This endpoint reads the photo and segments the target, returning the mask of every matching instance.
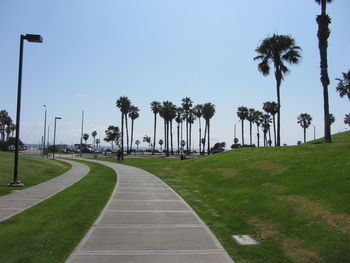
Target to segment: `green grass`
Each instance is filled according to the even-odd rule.
[[[35,156],[24,155],[20,154],[19,157],[19,168],[18,172],[19,180],[24,183],[24,188],[32,186],[53,178],[69,170],[72,167],[67,163],[63,162]],[[22,188],[15,188],[7,187],[6,184],[13,180],[13,172],[14,154],[7,152],[0,152],[0,195],[4,195],[9,193],[14,190],[19,190]]]
[[[202,158],[183,161],[171,159],[126,159],[124,163],[145,169],[160,177],[184,198],[213,231],[227,251],[237,263],[256,262],[349,262],[350,256],[350,131],[333,136],[334,144],[308,144],[290,147],[262,148],[247,148],[230,151]],[[259,246],[239,247],[230,237],[234,234],[249,234],[259,241]]]
[[[115,172],[110,168],[94,163],[84,162],[90,167],[90,171],[87,176],[75,184],[43,202],[7,220],[0,223],[0,262],[19,262],[17,263],[41,262],[45,263],[64,262],[80,241],[97,218],[108,200],[115,186],[116,180]]]

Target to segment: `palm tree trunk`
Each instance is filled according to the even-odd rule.
[[[244,120],[241,120],[242,124],[241,127],[242,125],[242,147],[244,144]]]
[[[201,153],[201,123],[200,118],[198,118],[199,122],[199,153]]]
[[[331,22],[330,17],[326,13],[326,1],[324,0],[322,2],[322,14],[318,16],[316,20],[318,24],[318,33],[317,35],[319,40],[320,60],[321,60],[320,64],[321,72],[320,70],[321,78],[321,82],[323,87],[324,109],[324,139],[327,144],[332,142],[330,130],[329,111],[328,84],[329,86],[328,67],[327,55],[328,39],[330,34],[329,25]]]
[[[133,134],[134,120],[132,120],[131,129],[131,139],[130,146],[130,150],[129,150],[131,154],[132,148],[133,138]]]
[[[192,134],[192,123],[190,123],[189,126],[189,151],[191,154],[192,144],[191,136]]]
[[[174,155],[173,148],[173,135],[172,124],[172,120],[170,120],[170,134],[171,148],[171,154]]]
[[[121,160],[124,160],[124,116],[122,112],[121,119]]]
[[[269,127],[268,131],[269,135],[269,140],[271,143],[271,131]],[[268,146],[272,146],[269,144],[268,142]]]
[[[126,129],[127,143],[127,155],[129,152],[129,140],[128,125],[127,114],[125,114],[125,125]]]
[[[167,136],[166,143],[166,156],[169,156],[169,121],[167,121],[166,124],[166,138]]]
[[[306,143],[306,128],[305,127],[303,128],[304,132],[304,143]]]
[[[188,149],[189,147],[188,132],[188,122],[187,118],[188,120],[187,115],[186,113],[186,155],[190,154],[189,153]]]
[[[205,145],[206,141],[207,127],[207,121],[206,119],[205,125],[204,140],[203,146],[202,151],[203,149],[203,155],[202,153],[203,157],[205,153]]]
[[[250,145],[252,145],[252,123],[250,120],[249,124],[250,122]]]
[[[208,153],[206,154],[210,155],[210,119],[208,119],[208,144],[207,142],[208,146]]]
[[[180,151],[180,146],[179,148],[180,144],[180,136],[179,138],[180,134],[180,125],[178,122],[177,129],[177,152],[179,155]]]
[[[275,119],[275,115],[272,115],[273,119],[273,123],[274,135],[274,144],[276,147],[276,134]]]
[[[156,119],[157,115],[155,112],[154,117],[154,137],[153,144],[152,155],[154,155],[155,148],[156,142]]]
[[[278,109],[277,116],[277,142],[276,146],[280,146],[280,125],[281,127],[280,118],[281,120],[280,115],[281,104],[280,101],[280,87],[282,78],[282,74],[278,68],[275,73],[276,82],[277,94]]]
[[[257,125],[257,145],[259,148],[260,144],[260,136],[259,129],[259,125]]]
[[[164,140],[165,150],[166,148],[167,143],[166,145],[167,142],[166,135],[167,134],[166,127],[166,121],[164,118]]]

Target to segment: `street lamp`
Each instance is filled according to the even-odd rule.
[[[54,140],[53,145],[54,143],[53,148],[53,160],[55,157],[55,145],[56,131],[56,120],[59,119],[63,119],[60,117],[55,117],[54,128]]]
[[[45,107],[45,112],[44,125],[44,129],[43,144],[42,156],[43,158],[46,153],[47,155],[46,146],[45,148],[46,144],[45,142],[46,138],[46,124],[47,110],[46,105],[43,105],[44,109]]]
[[[14,165],[14,171],[13,182],[8,183],[8,186],[17,187],[23,187],[23,183],[21,183],[18,179],[18,160],[19,144],[20,122],[21,99],[21,92],[22,76],[23,54],[23,44],[25,39],[29,42],[31,42],[42,43],[42,39],[41,35],[25,34],[27,35],[20,35],[20,44],[19,63],[18,84],[17,103],[16,124],[15,150]]]

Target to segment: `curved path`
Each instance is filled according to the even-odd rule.
[[[68,163],[72,165],[72,168],[64,174],[57,176],[52,179],[28,188],[14,192],[4,196],[0,196],[0,222],[5,220],[35,205],[45,200],[68,187],[78,181],[83,177],[89,172],[89,166],[76,162],[64,160],[60,160]]]
[[[233,262],[216,238],[202,221],[177,193],[155,176],[141,169],[120,164],[93,160],[88,160],[111,167],[117,172],[118,178],[117,185],[108,203],[95,223],[65,263],[88,263],[92,262],[109,263],[113,262],[132,263],[184,263],[188,262],[195,263],[229,263]]]

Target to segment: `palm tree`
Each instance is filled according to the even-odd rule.
[[[104,141],[112,143],[111,144],[113,150],[113,145],[114,141],[119,147],[119,145],[121,134],[119,128],[119,127],[111,125],[105,130],[106,138],[105,136]]]
[[[137,149],[136,152],[138,152],[138,150],[140,142],[139,140],[136,140],[135,143],[137,145]]]
[[[275,120],[275,116],[278,112],[279,109],[278,104],[278,103],[272,101],[270,102],[264,102],[263,106],[263,110],[268,113],[272,115],[273,121],[274,139],[274,144],[276,147],[276,133]]]
[[[203,106],[202,104],[198,104],[193,108],[193,112],[194,114],[197,118],[199,122],[199,153],[201,153],[201,118],[203,115]]]
[[[297,64],[301,56],[299,52],[301,49],[300,47],[295,45],[295,40],[291,36],[285,35],[278,35],[274,34],[272,37],[268,37],[263,40],[259,47],[255,50],[259,55],[253,58],[256,60],[262,60],[258,65],[258,70],[265,76],[270,75],[270,64],[273,63],[276,82],[277,96],[277,102],[279,106],[278,110],[277,119],[277,141],[276,146],[280,146],[280,108],[281,104],[280,95],[280,89],[281,83],[283,79],[284,74],[288,73],[289,71],[288,67],[283,63],[287,62],[291,64]]]
[[[14,137],[14,133],[16,129],[16,126],[13,122],[11,125],[11,137]]]
[[[335,117],[331,112],[329,115],[330,126],[332,126],[332,125],[335,121]]]
[[[95,144],[96,142],[97,147],[99,147],[100,143],[100,139],[96,139]]]
[[[326,9],[327,3],[331,3],[333,0],[315,0],[316,3],[321,5],[321,15],[318,15],[316,19],[318,26],[318,32],[317,34],[319,42],[320,58],[320,68],[321,82],[323,87],[324,109],[324,123],[325,121],[324,130],[324,138],[326,143],[332,143],[331,137],[329,117],[329,109],[328,90],[328,86],[330,82],[328,75],[328,66],[327,55],[328,39],[330,34],[329,25],[331,21],[330,17],[326,13]]]
[[[337,82],[338,80],[338,84],[336,88],[336,89],[339,93],[340,97],[347,96],[350,101],[350,70],[346,73],[342,72],[343,78],[344,79],[336,78]]]
[[[264,146],[267,146],[268,145],[267,136],[268,131],[269,133],[270,127],[270,123],[272,122],[271,117],[271,115],[267,114],[262,114],[261,117],[262,121],[261,126],[263,130],[264,136]]]
[[[255,111],[254,114],[254,121],[257,126],[257,145],[259,148],[260,141],[260,137],[259,128],[262,123],[262,117],[263,113],[259,111]]]
[[[253,108],[249,108],[248,110],[247,119],[249,121],[250,125],[250,145],[252,145],[252,123],[254,122],[255,118],[255,110]]]
[[[214,116],[215,112],[215,105],[211,103],[205,103],[203,106],[203,118],[204,118],[206,122],[205,127],[205,131],[203,147],[203,156],[204,154],[205,149],[205,145],[206,131],[207,133],[207,142],[208,146],[207,147],[208,151],[207,152],[209,156],[210,152],[210,119]]]
[[[87,141],[89,138],[89,134],[85,133],[83,135],[84,142],[85,140],[85,144],[87,147]]]
[[[350,113],[348,114],[346,114],[344,119],[344,123],[349,125],[350,128]]]
[[[162,139],[160,139],[159,142],[160,148],[160,152],[162,152],[162,147],[163,143],[164,143]]]
[[[176,115],[175,120],[177,123],[177,149],[178,155],[180,152],[180,124],[181,126],[181,140],[182,138],[182,130],[183,114],[183,109],[180,107],[179,106],[176,110]]]
[[[8,122],[8,118],[10,118],[7,111],[5,110],[1,110],[0,113],[0,133],[1,137],[0,139],[1,141],[5,141],[5,134],[6,126]]]
[[[239,107],[238,106],[237,115],[241,121],[242,125],[242,145],[244,145],[244,120],[247,119],[248,115],[248,108],[243,106]]]
[[[191,153],[192,145],[192,125],[194,122],[196,118],[195,113],[194,115],[193,109],[191,109],[188,114],[188,116],[187,120],[189,124],[189,147]]]
[[[94,141],[92,142],[94,142],[93,145],[95,148],[96,139],[95,138],[97,135],[97,131],[93,131],[91,134],[91,136],[92,136]]]
[[[182,99],[182,107],[184,110],[184,115],[186,122],[186,144],[187,156],[189,153],[189,141],[188,136],[189,138],[188,129],[188,118],[189,112],[193,104],[192,100],[188,97],[186,97]]]
[[[163,117],[165,124],[165,141],[166,155],[169,156],[169,135],[170,131],[173,132],[169,129],[172,128],[172,121],[176,116],[176,107],[172,102],[168,101],[164,101],[160,111],[160,115]],[[172,136],[171,134],[171,138],[172,140]]]
[[[128,114],[131,103],[127,96],[122,96],[116,101],[116,105],[118,109],[119,108],[121,112],[121,160],[124,160],[124,116],[126,116]],[[127,117],[125,117],[125,120],[127,120]]]
[[[306,130],[311,124],[312,118],[309,114],[305,113],[301,113],[297,118],[297,123],[299,123],[303,129],[304,131],[304,144],[306,141]]]
[[[149,149],[151,149],[151,137],[146,135],[143,137],[143,142],[147,142],[149,145]]]
[[[151,101],[150,107],[151,105],[151,109],[154,114],[154,137],[153,144],[152,153],[154,156],[154,152],[156,143],[156,128],[157,118],[157,114],[158,114],[160,110],[161,104],[159,101],[153,101],[152,103]]]
[[[138,118],[139,116],[139,111],[138,107],[134,106],[130,106],[129,112],[129,116],[132,122],[131,127],[131,139],[129,153],[132,151],[133,136],[134,124],[134,120]]]

